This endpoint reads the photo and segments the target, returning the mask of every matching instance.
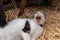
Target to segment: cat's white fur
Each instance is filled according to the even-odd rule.
[[[0,40],[23,40],[21,39],[26,40],[36,40],[36,38],[40,36],[43,31],[43,27],[41,27],[41,26],[37,24],[35,19],[14,19],[14,20],[8,23],[5,27],[6,28],[1,29],[0,32]],[[28,20],[28,21],[30,25],[31,30],[30,33],[27,33],[21,30],[25,27],[25,24],[27,20]],[[45,22],[44,16],[41,12],[39,15],[42,15],[41,18],[42,16],[41,23],[43,23]],[[39,13],[38,11],[37,15]],[[35,14],[35,16],[36,16],[36,15]]]

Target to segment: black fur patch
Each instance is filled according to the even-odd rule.
[[[40,24],[41,27],[44,27],[42,26],[44,25]]]
[[[28,21],[26,21],[25,26],[22,30],[27,33],[30,33],[30,25]]]

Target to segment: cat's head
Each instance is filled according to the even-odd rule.
[[[43,25],[45,22],[45,15],[41,12],[39,11],[34,14],[34,18],[35,22],[39,25]]]

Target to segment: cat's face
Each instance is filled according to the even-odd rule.
[[[45,20],[45,16],[42,12],[38,11],[34,16],[34,19],[36,23],[40,25],[40,24],[44,24]]]

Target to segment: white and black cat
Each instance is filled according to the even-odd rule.
[[[45,18],[43,13],[39,11],[35,14],[34,13],[34,18],[30,19],[22,19],[18,18],[20,19],[15,19],[8,23],[4,28],[0,30],[0,40],[23,40],[21,39],[26,40],[37,40],[35,39],[41,35],[43,31],[43,27],[39,25],[43,25],[45,21]]]

